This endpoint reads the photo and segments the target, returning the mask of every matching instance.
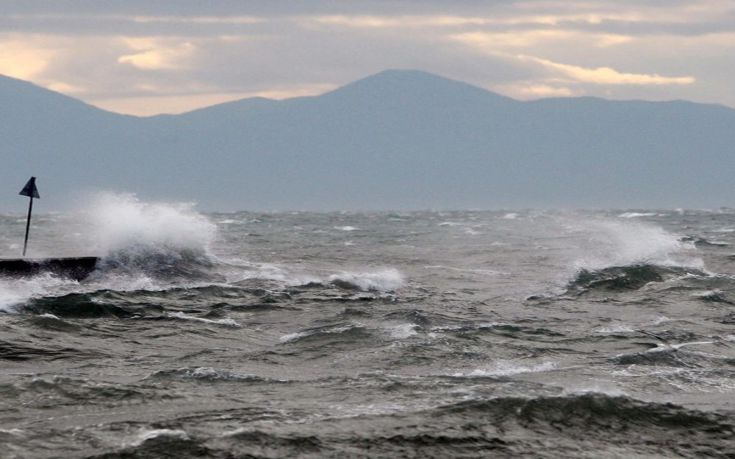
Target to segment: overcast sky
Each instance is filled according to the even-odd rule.
[[[388,68],[420,69],[467,82],[519,99],[589,95],[615,99],[688,100],[735,106],[735,0],[535,0],[513,1],[414,0],[330,1],[252,1],[58,0],[52,1],[6,0],[0,1],[0,74],[27,80],[109,110],[135,114],[176,113],[229,100],[255,96],[278,98],[317,94]]]

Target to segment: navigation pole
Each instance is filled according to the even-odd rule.
[[[22,256],[25,257],[26,253],[29,234],[30,224],[33,205],[33,199],[36,198],[41,199],[39,194],[35,182],[36,178],[32,176],[20,192],[19,195],[26,196],[30,197],[28,212],[25,235],[23,250]]]

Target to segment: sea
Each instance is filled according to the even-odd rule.
[[[95,271],[79,283],[47,272],[28,278],[0,278],[0,456],[4,458],[214,458],[349,457],[392,458],[513,457],[568,458],[735,457],[735,209],[686,210],[565,210],[365,212],[256,212],[204,213],[187,204],[147,202],[130,195],[102,194],[75,211],[34,215],[28,256],[101,256]],[[17,257],[21,249],[26,215],[0,215],[0,256]]]

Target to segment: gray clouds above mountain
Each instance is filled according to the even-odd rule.
[[[592,95],[610,98],[660,100],[681,99],[735,105],[735,93],[731,89],[731,75],[735,74],[735,5],[730,1],[554,1],[542,0],[478,2],[386,1],[337,2],[333,1],[104,2],[70,1],[7,1],[0,4],[0,73],[25,79],[111,110],[140,114],[179,112],[219,102],[253,96],[281,98],[322,93],[367,74],[387,68],[419,68],[460,79],[510,96],[527,99],[554,96]]]

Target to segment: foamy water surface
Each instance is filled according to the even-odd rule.
[[[587,457],[728,456],[735,430],[735,294],[735,212],[636,210],[574,212],[250,213],[204,214],[187,204],[144,202],[131,195],[103,194],[69,214],[39,215],[32,232],[31,255],[100,255],[97,271],[80,283],[48,274],[22,279],[0,278],[0,456],[14,458],[96,457],[425,457],[480,456]],[[24,219],[0,215],[0,252],[15,257]]]

